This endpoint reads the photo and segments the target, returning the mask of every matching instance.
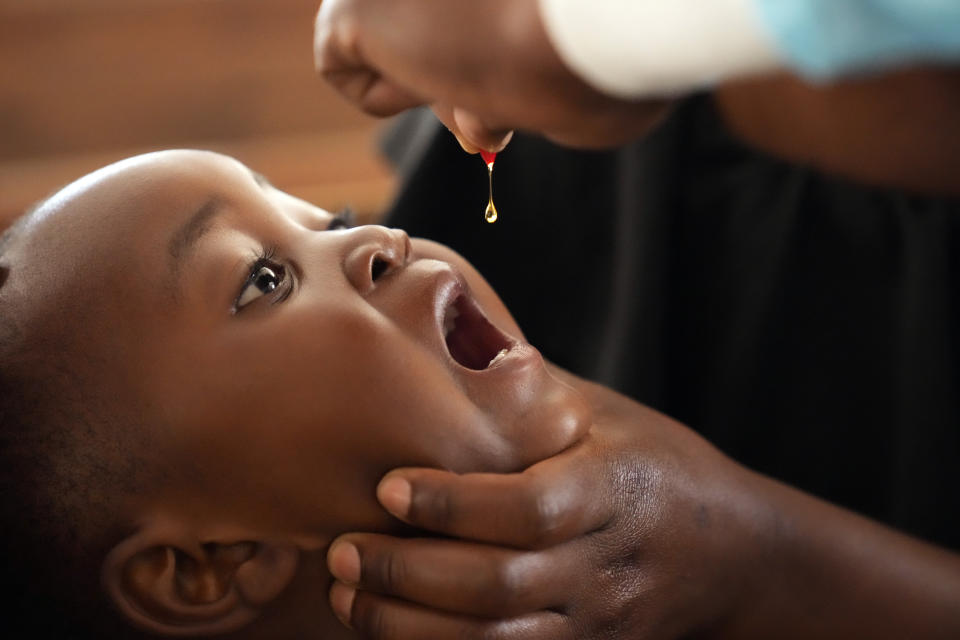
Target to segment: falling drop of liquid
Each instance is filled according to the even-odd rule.
[[[489,195],[487,207],[486,206],[484,217],[487,222],[492,224],[498,220],[498,214],[493,201],[492,186],[492,174],[497,153],[480,150],[480,154],[487,167],[488,173]]]
[[[484,219],[489,223],[493,223],[496,222],[498,218],[498,214],[496,209],[491,199],[486,207]]]

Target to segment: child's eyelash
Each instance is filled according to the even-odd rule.
[[[275,260],[277,253],[277,248],[272,245],[268,245],[259,250],[249,265],[247,273],[247,277],[244,282],[241,292],[254,281],[261,268],[266,267],[286,271]]]
[[[269,269],[270,276],[274,277],[279,281],[268,291],[262,291],[266,295],[283,288],[280,292],[272,297],[272,304],[284,301],[293,289],[289,282],[290,275],[285,267],[276,260],[277,248],[271,245],[266,245],[256,252],[253,258],[248,264],[247,275],[238,293],[233,305],[232,313],[237,314],[245,308],[246,304],[242,304],[242,300],[249,287],[254,286],[263,269]]]
[[[355,216],[353,211],[349,207],[345,207],[335,214],[328,225],[327,230],[349,229],[355,226]]]
[[[248,282],[256,274],[257,270],[264,266],[271,266],[276,265],[275,259],[277,254],[277,247],[272,245],[268,245],[261,248],[250,265]]]
[[[277,246],[269,245],[263,247],[254,258],[250,265],[248,272],[248,278],[247,282],[250,282],[260,268],[264,266],[278,266],[275,260],[277,253]],[[349,229],[355,226],[355,215],[352,209],[345,207],[336,213],[327,225],[327,230]]]
[[[261,268],[267,267],[279,272],[283,278],[287,277],[286,269],[275,260],[279,249],[274,245],[265,245],[255,255],[249,264],[247,275],[240,293],[255,280]],[[348,229],[353,227],[355,218],[353,211],[347,207],[335,214],[328,224],[326,230]]]

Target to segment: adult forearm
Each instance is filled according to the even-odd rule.
[[[741,610],[722,636],[742,638],[960,638],[960,555],[918,540],[764,477],[758,481],[759,492],[769,508],[757,526],[758,543],[750,573],[753,577]]]

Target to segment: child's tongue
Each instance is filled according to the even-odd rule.
[[[459,296],[446,311],[444,319],[444,328],[447,347],[454,360],[466,368],[474,370],[482,370],[487,368],[505,355],[510,347],[510,340],[486,319],[473,301],[464,296]]]

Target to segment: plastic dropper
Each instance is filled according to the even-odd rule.
[[[484,218],[489,223],[493,223],[497,221],[498,215],[493,199],[492,188],[492,175],[497,153],[481,150],[480,154],[488,170],[489,197],[487,206],[485,210]]]

